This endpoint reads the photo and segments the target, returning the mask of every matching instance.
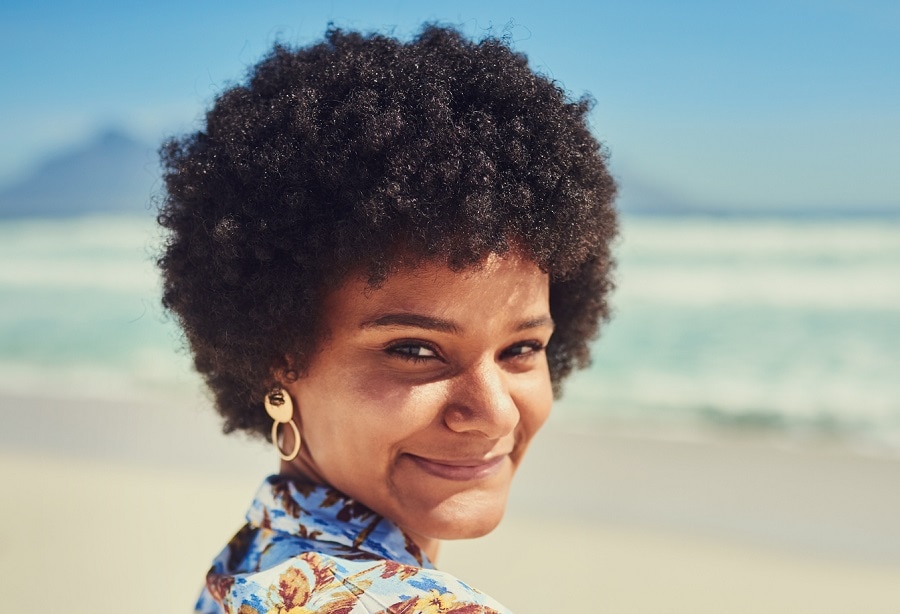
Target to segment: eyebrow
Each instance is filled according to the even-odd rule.
[[[389,313],[363,322],[360,327],[366,329],[384,327],[411,327],[453,334],[461,334],[462,330],[460,326],[449,320],[411,313]],[[554,327],[554,323],[550,315],[545,315],[520,321],[515,327],[516,332],[546,326]]]
[[[555,324],[550,314],[541,316],[525,320],[519,323],[515,328],[516,331],[521,331],[548,326],[551,328],[555,328]]]

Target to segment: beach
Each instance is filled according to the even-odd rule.
[[[595,346],[594,365],[574,376],[519,470],[503,524],[483,539],[445,544],[437,564],[519,612],[860,613],[900,612],[900,360],[900,293],[892,280],[900,270],[900,223],[880,222],[625,219],[614,317]],[[0,550],[5,611],[48,606],[48,594],[70,596],[64,607],[73,612],[189,612],[212,559],[243,522],[243,515],[262,479],[278,467],[270,446],[237,434],[225,438],[173,323],[160,312],[152,219],[101,217],[72,220],[24,220],[0,224],[0,296],[0,462],[3,490]]]
[[[825,442],[788,446],[756,437],[668,438],[600,429],[573,429],[553,422],[537,438],[516,480],[505,520],[497,530],[483,539],[444,543],[438,564],[519,612],[684,612],[897,613],[900,603],[900,459],[867,455]],[[6,396],[0,399],[0,472],[5,486],[0,554],[5,610],[14,611],[46,606],[51,584],[53,600],[65,595],[67,612],[189,612],[211,559],[239,526],[259,481],[277,466],[269,446],[238,436],[222,437],[205,398],[169,405]]]

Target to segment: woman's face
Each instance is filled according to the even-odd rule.
[[[364,280],[351,280],[330,295],[323,306],[327,336],[303,377],[286,386],[295,402],[303,439],[301,455],[286,469],[329,484],[398,524],[429,552],[428,540],[473,537],[492,531],[502,517],[511,480],[532,437],[547,419],[553,398],[544,348],[552,335],[548,277],[530,261],[512,254],[488,257],[482,268],[456,273],[441,264],[431,263],[397,272],[379,288],[369,288]]]

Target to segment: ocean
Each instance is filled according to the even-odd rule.
[[[789,442],[828,439],[877,452],[900,454],[900,219],[783,219],[625,217],[617,248],[617,289],[613,297],[614,316],[596,341],[593,365],[570,380],[552,418],[563,425],[648,429],[657,434],[720,433],[759,434]],[[2,221],[0,234],[0,398],[148,400],[171,403],[195,397],[201,389],[177,329],[159,305],[159,283],[153,261],[161,235],[147,216]]]

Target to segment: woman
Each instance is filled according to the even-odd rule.
[[[176,315],[229,433],[238,429],[271,439],[282,460],[279,474],[267,479],[247,515],[248,522],[215,561],[196,609],[202,612],[506,612],[497,602],[433,567],[440,540],[476,537],[491,531],[501,519],[512,477],[567,374],[589,362],[588,344],[608,314],[615,186],[605,166],[605,153],[586,128],[587,101],[569,102],[557,85],[529,69],[526,60],[495,38],[472,43],[452,29],[430,26],[408,44],[383,36],[330,30],[322,43],[296,50],[278,46],[252,70],[246,83],[223,92],[206,116],[206,129],[163,146],[167,197],[158,219],[170,233],[160,263],[164,278],[164,305]]]

